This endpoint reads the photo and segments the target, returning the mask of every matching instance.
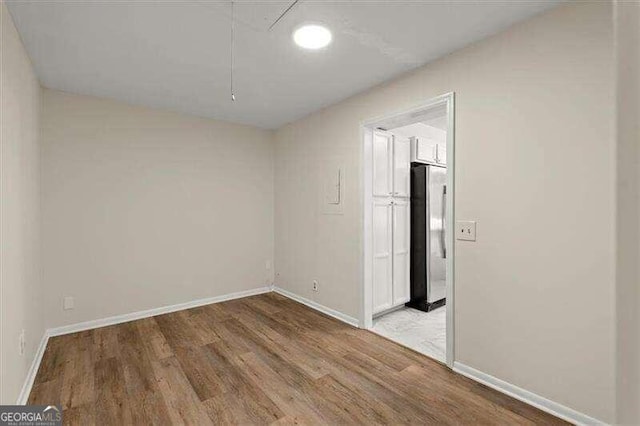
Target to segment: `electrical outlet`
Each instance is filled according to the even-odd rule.
[[[25,353],[26,340],[25,331],[23,328],[19,336],[19,355],[23,356]]]
[[[63,310],[70,310],[74,309],[74,298],[72,297],[64,297],[63,304]]]
[[[313,290],[314,292],[318,292],[319,291],[319,287],[318,280],[313,280]]]
[[[272,265],[270,260],[266,260],[265,263],[265,269],[269,271],[270,270]]]
[[[476,221],[456,221],[456,239],[459,240],[472,241],[476,241]]]

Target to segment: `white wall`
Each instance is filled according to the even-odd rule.
[[[640,3],[618,1],[616,5],[617,77],[618,182],[617,193],[618,214],[617,219],[617,367],[618,423],[631,425],[640,424],[640,233],[640,143]]]
[[[40,86],[5,4],[1,1],[0,8],[1,30],[0,53],[1,57],[0,128],[1,205],[0,254],[1,271],[0,286],[0,337],[0,404],[15,404],[44,331],[42,308],[39,227],[39,145]],[[26,344],[24,356],[20,356],[18,343],[21,330],[25,330]]]
[[[43,144],[42,149],[43,257],[47,304],[46,315],[47,327],[53,327],[262,287],[270,283],[272,272],[266,270],[266,262],[273,260],[273,132],[245,126],[131,106],[118,102],[45,90],[43,104]],[[62,305],[64,296],[75,297],[75,310],[63,311]]]
[[[276,132],[276,285],[354,317],[360,315],[362,232],[360,122],[402,110],[449,91],[456,91],[456,218],[478,220],[478,242],[456,244],[456,360],[474,368],[604,421],[614,420],[615,167],[612,5],[602,2],[563,5],[493,37],[445,57],[410,74],[285,126]],[[346,163],[346,187],[344,215],[320,215],[318,206],[322,164],[328,161]],[[320,280],[320,292],[310,290],[313,278]]]

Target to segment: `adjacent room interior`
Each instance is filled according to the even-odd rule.
[[[447,317],[447,304],[453,314],[453,280],[447,281],[447,272],[454,269],[452,245],[448,223],[453,223],[453,163],[447,160],[447,150],[454,151],[453,125],[455,121],[454,94],[447,94],[428,101],[424,105],[366,124],[364,131],[364,153],[365,181],[372,184],[364,186],[365,200],[364,222],[372,224],[365,231],[365,241],[370,241],[370,246],[365,246],[365,258],[372,259],[370,264],[365,264],[371,279],[365,279],[365,286],[371,287],[369,299],[366,290],[364,303],[371,306],[373,322],[366,325],[374,332],[453,367],[453,357],[447,358],[447,346],[453,354],[453,326],[447,334],[447,319],[451,327],[453,315]]]
[[[1,147],[0,416],[27,410],[65,424],[640,424],[640,198],[639,147],[640,3],[624,1],[565,2],[557,0],[470,2],[395,1],[329,2],[307,1],[0,1]]]

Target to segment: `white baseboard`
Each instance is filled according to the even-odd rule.
[[[122,323],[153,316],[235,299],[266,293],[273,291],[348,324],[355,327],[360,327],[357,319],[276,286],[270,286],[208,298],[131,313],[49,329],[45,331],[33,360],[17,402],[18,406],[26,404],[47,345],[49,337],[57,336]],[[601,425],[605,423],[509,383],[456,361],[452,370],[456,372],[512,397],[570,422],[581,425]]]
[[[528,404],[569,422],[579,425],[604,425],[605,423],[582,413],[521,388],[458,362],[454,362],[453,370],[458,373],[498,391]]]
[[[274,291],[284,296],[292,299],[355,327],[358,327],[359,323],[357,319],[344,314],[275,286],[263,287],[209,298],[199,299],[183,303],[130,313],[53,328],[46,329],[26,378],[18,399],[17,404],[22,406],[27,402],[48,341],[50,337],[58,336],[127,322],[135,320],[197,307],[270,292]]]
[[[209,298],[199,299],[183,303],[156,308],[95,320],[60,327],[52,328],[46,330],[39,345],[17,401],[17,405],[25,405],[28,400],[31,391],[49,339],[51,337],[122,323],[158,315],[230,300],[266,293],[271,292],[273,287],[269,286]]]
[[[18,405],[25,405],[27,402],[37,374],[40,365],[42,360],[49,337],[47,331],[45,330],[32,362],[24,383],[16,403]]]
[[[357,319],[327,307],[316,302],[305,298],[289,291],[276,286],[274,286],[273,291],[284,296],[303,304],[311,308],[355,327],[359,327],[359,320]]]
[[[261,294],[271,292],[271,287],[262,287],[260,288],[231,293],[219,296],[195,300],[183,303],[130,313],[89,321],[59,327],[51,328],[47,330],[49,336],[56,336],[118,324],[135,320],[154,316],[178,311],[206,305]]]
[[[406,308],[404,303],[400,304],[400,305],[392,307],[382,311],[377,312],[372,315],[373,319],[389,314],[396,311],[401,310]]]

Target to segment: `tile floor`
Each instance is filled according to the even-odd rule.
[[[404,308],[374,319],[372,331],[435,359],[442,362],[446,362],[446,305],[428,313],[410,308]]]

